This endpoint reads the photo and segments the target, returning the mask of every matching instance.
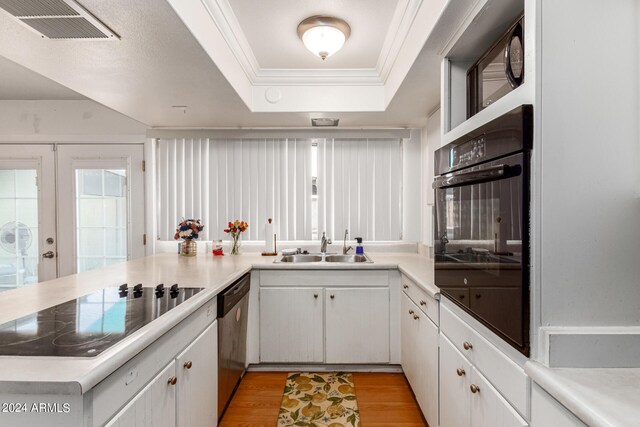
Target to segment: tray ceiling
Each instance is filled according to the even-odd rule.
[[[159,127],[308,127],[312,117],[339,117],[341,127],[412,126],[423,122],[428,114],[439,102],[440,51],[476,0],[350,0],[329,0],[321,2],[308,0],[154,0],[139,2],[123,0],[82,0],[82,5],[121,37],[115,41],[81,41],[44,39],[0,10],[0,56],[28,70],[4,74],[0,60],[0,95],[6,99],[66,99],[84,96],[149,126]],[[306,50],[295,33],[296,23],[312,13],[330,13],[351,21],[354,36],[362,24],[357,15],[366,15],[377,4],[388,18],[387,28],[376,27],[366,47],[351,53],[344,47],[345,58],[335,55],[335,61],[323,64]],[[242,30],[262,17],[269,22],[282,14],[282,8],[293,11],[284,13],[294,24],[290,31],[290,42],[298,51],[287,64],[287,53],[272,57],[254,42],[262,33]],[[372,22],[382,19],[372,15],[367,18]],[[251,4],[259,4],[255,12],[250,11]],[[387,16],[394,5],[393,16]]]

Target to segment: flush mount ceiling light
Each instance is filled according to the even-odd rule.
[[[350,27],[344,20],[334,17],[317,15],[308,18],[302,21],[298,26],[297,31],[299,36],[307,49],[324,60],[329,56],[341,49],[345,42],[349,38],[351,31]]]

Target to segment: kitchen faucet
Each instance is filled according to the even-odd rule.
[[[327,244],[332,244],[332,242],[331,240],[326,238],[326,234],[327,233],[323,232],[321,240],[321,243],[320,252],[324,254],[325,253],[327,252]]]
[[[440,239],[441,247],[441,253],[445,254],[446,252],[446,244],[450,243],[447,237],[447,233],[446,231],[441,235]]]
[[[352,247],[351,246],[347,247],[346,244],[346,242],[348,234],[348,229],[345,229],[344,239],[343,246],[343,255],[345,255],[349,252],[348,251],[352,249]]]

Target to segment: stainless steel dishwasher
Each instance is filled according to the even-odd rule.
[[[246,368],[246,353],[248,306],[250,283],[250,274],[246,274],[218,295],[218,419],[222,416]]]

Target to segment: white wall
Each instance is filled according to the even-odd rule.
[[[429,115],[426,125],[423,129],[422,134],[422,155],[424,167],[423,172],[423,192],[422,219],[423,223],[422,244],[429,248],[432,248],[433,242],[433,218],[434,192],[432,186],[434,175],[434,151],[441,147],[441,128],[440,107]]]
[[[638,152],[640,148],[639,109],[640,44],[639,35],[640,5],[637,0],[589,1],[588,6],[581,0],[542,0],[541,81],[538,94],[542,122],[535,125],[540,132],[540,145],[536,148],[541,159],[540,194],[540,264],[541,326],[640,326],[640,199],[638,195],[640,168]]]
[[[403,206],[402,210],[403,228],[402,233],[403,241],[416,242],[420,242],[422,234],[422,223],[421,219],[423,202],[422,191],[423,185],[422,178],[423,163],[421,158],[422,144],[422,133],[420,129],[412,129],[410,139],[403,141],[402,165],[403,169],[403,195],[402,200]]]
[[[22,101],[0,100],[0,141],[57,142],[89,142],[93,141],[114,142],[144,142],[144,137],[147,126],[90,100],[47,101]]]

